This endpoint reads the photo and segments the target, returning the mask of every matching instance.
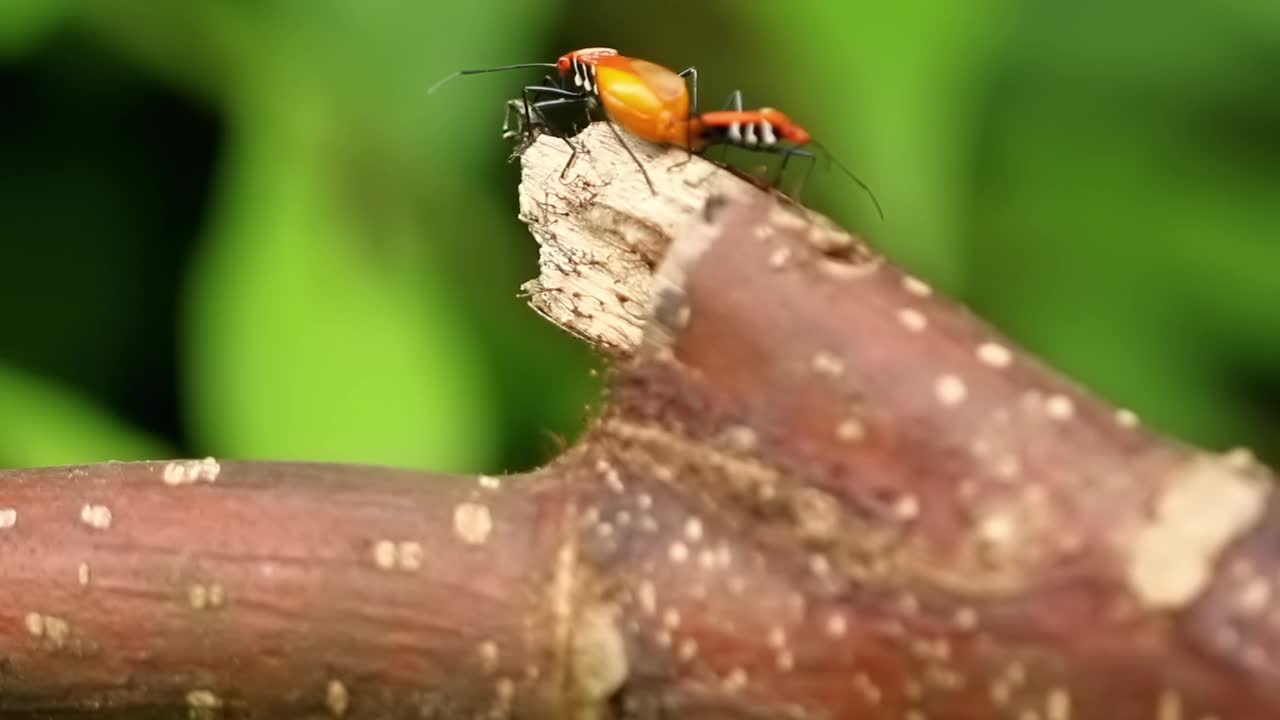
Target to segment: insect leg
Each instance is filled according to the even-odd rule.
[[[628,154],[640,170],[649,188],[654,195],[657,195],[656,190],[647,172],[639,159],[625,141],[611,120],[606,120],[606,123],[615,137],[615,138]]]

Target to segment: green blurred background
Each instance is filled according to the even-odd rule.
[[[535,245],[515,216],[517,171],[498,132],[503,103],[537,72],[467,77],[428,97],[429,84],[458,68],[550,59],[575,46],[607,45],[677,68],[699,66],[704,107],[740,87],[751,104],[783,106],[874,187],[889,217],[883,224],[848,179],[818,170],[805,191],[810,203],[866,233],[894,259],[963,299],[1019,341],[1152,425],[1213,448],[1248,444],[1275,461],[1280,414],[1280,3],[978,0],[876,2],[674,2],[336,0],[5,0],[0,15],[0,467],[191,455],[376,462],[434,469],[499,472],[536,466],[577,434],[600,390],[591,354],[524,307],[517,285],[535,274]]]

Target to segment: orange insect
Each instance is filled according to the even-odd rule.
[[[597,107],[608,121],[618,139],[640,169],[651,189],[653,185],[644,167],[613,126],[617,125],[640,138],[661,144],[687,147],[693,141],[690,122],[697,109],[697,70],[692,66],[678,73],[655,63],[622,55],[612,48],[595,47],[576,50],[563,55],[554,63],[525,63],[455,72],[431,87],[429,94],[457,76],[535,67],[555,67],[558,77],[546,76],[544,85],[527,85],[523,91],[525,128],[535,126],[535,112],[539,118],[551,107],[579,104],[583,105],[588,123],[593,119],[592,113]],[[685,77],[690,77],[690,87],[686,85]]]

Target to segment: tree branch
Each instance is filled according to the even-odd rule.
[[[205,462],[121,464],[0,472],[0,714],[25,718],[82,711],[138,716],[245,717],[691,717],[1080,720],[1269,718],[1279,716],[1276,504],[1269,473],[1241,451],[1217,457],[1160,438],[1038,363],[970,314],[879,257],[856,237],[699,159],[635,147],[659,191],[655,197],[607,129],[595,127],[574,141],[586,147],[562,183],[565,143],[541,138],[523,155],[522,214],[542,246],[542,276],[526,286],[538,311],[618,358],[607,408],[577,445],[542,471],[518,478],[454,478],[348,466]]]

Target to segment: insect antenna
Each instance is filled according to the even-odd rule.
[[[460,76],[527,68],[542,67],[558,67],[555,63],[544,63],[522,63],[489,68],[473,69],[461,70],[453,73],[439,81],[427,90],[427,94],[431,94],[450,81]]]
[[[858,176],[840,161],[824,146],[815,140],[811,140],[809,144],[817,148],[827,157],[829,164],[833,164],[839,168],[850,178],[864,190],[873,203],[881,220],[884,220],[884,214],[881,206],[876,196],[869,186]]]

